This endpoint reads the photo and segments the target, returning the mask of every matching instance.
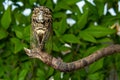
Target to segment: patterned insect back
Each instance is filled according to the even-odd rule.
[[[52,47],[52,37],[51,39],[52,35],[51,37],[52,33],[52,15],[50,9],[47,8],[43,6],[41,6],[39,7],[34,8],[32,16],[32,22],[31,35],[32,33],[31,38],[31,46],[32,48],[37,47],[39,47],[43,52],[43,50],[48,51],[49,49],[49,52],[50,52],[49,48],[50,50]]]

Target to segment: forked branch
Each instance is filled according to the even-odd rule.
[[[52,56],[45,52],[42,52],[39,48],[35,48],[30,50],[30,49],[25,48],[26,54],[31,57],[40,59],[42,61],[55,69],[59,70],[63,72],[67,72],[72,71],[83,68],[86,66],[87,66],[104,57],[112,54],[119,53],[120,53],[120,45],[118,44],[114,45],[112,45],[97,51],[93,53],[87,57],[84,58],[73,62],[68,63],[64,62],[63,61]]]

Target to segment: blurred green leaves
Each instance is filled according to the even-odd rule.
[[[80,18],[78,18],[79,20],[78,21],[78,25],[80,29],[84,28],[88,20],[89,9],[87,7],[83,15],[82,14]]]
[[[93,26],[88,28],[84,31],[87,33],[97,38],[103,37],[114,33],[117,32],[115,30],[108,28],[103,27],[105,26],[101,27],[103,26]]]
[[[25,41],[30,41],[30,27],[32,26],[29,25],[25,27],[19,26],[14,26],[13,28],[17,37],[20,39],[27,40]]]
[[[103,37],[107,36],[106,37],[111,34],[115,34],[116,31],[112,29],[100,26],[92,26],[80,32],[79,35],[81,38],[87,41],[93,42],[97,42],[95,38],[99,38]]]
[[[88,75],[88,79],[91,80],[104,80],[104,75],[101,73],[96,72],[96,73]]]
[[[23,49],[23,45],[21,43],[19,39],[15,38],[11,38],[11,42],[13,43],[13,48],[12,49],[14,50],[11,50],[15,53],[17,53]]]
[[[23,3],[23,7],[18,4],[18,1],[12,0],[12,4],[10,4],[6,10],[3,5],[4,0],[3,1],[1,0],[0,11],[0,79],[9,80],[48,80],[54,78],[54,80],[70,80],[68,79],[75,80],[101,80],[108,79],[110,72],[108,72],[114,68],[117,72],[119,76],[120,72],[119,71],[120,55],[111,55],[113,56],[103,58],[88,66],[82,69],[73,72],[67,73],[62,73],[46,65],[37,59],[32,59],[28,57],[25,53],[23,49],[23,47],[30,47],[30,39],[31,17],[31,13],[28,17],[22,14],[24,10],[28,8],[32,10],[34,7],[39,5],[46,6],[52,10],[53,20],[53,28],[52,43],[48,45],[52,46],[51,45],[53,46],[51,55],[55,56],[56,57],[61,57],[64,61],[69,62],[77,60],[87,56],[98,50],[114,43],[120,42],[120,37],[116,35],[116,29],[110,29],[109,27],[115,23],[116,23],[116,21],[120,23],[120,12],[116,11],[118,10],[118,6],[116,2],[117,0],[113,1],[105,0],[94,0],[92,5],[89,1],[72,0],[66,1],[68,0],[57,0],[57,3],[53,3],[53,0],[30,0],[26,2],[25,0],[19,0],[19,2]],[[82,6],[83,13],[81,12],[76,4],[76,3],[80,1],[81,2],[85,2],[85,5]],[[112,16],[108,11],[109,8],[113,8],[115,11],[116,15]],[[75,24],[72,25],[72,26],[67,23],[67,19],[71,19],[75,20]],[[104,13],[104,8],[105,4],[108,4],[108,8],[106,14],[102,14]],[[12,5],[16,6],[14,10]],[[65,54],[61,53],[63,52],[67,52]],[[67,11],[71,11],[68,14]],[[65,45],[68,44],[67,46]]]
[[[1,28],[0,29],[0,40],[7,37],[8,34],[5,29]]]
[[[103,62],[104,58],[102,59],[98,60],[100,61],[94,62],[94,63],[90,65],[89,69],[89,73],[93,73],[99,71],[97,70],[101,70],[103,67]]]
[[[1,24],[4,29],[6,29],[10,26],[11,20],[11,12],[10,5],[4,13],[1,19]]]
[[[80,1],[78,0],[70,1],[62,0],[68,4],[66,5],[73,5],[77,3],[78,2]]]
[[[37,80],[40,79],[45,80],[45,74],[43,70],[39,69],[37,71],[37,79],[36,77]]]
[[[27,73],[28,72],[27,69],[23,69],[20,73],[18,79],[19,80],[24,80]]]
[[[62,36],[62,40],[66,41],[64,42],[73,43],[79,43],[79,39],[72,34],[66,34]]]

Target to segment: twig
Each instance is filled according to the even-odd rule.
[[[27,55],[31,57],[40,59],[42,61],[52,67],[63,72],[67,72],[72,71],[83,68],[84,67],[89,65],[102,58],[109,55],[117,53],[120,53],[120,45],[118,44],[114,45],[112,45],[97,51],[90,55],[82,59],[72,62],[68,63],[64,62],[63,61],[52,56],[45,52],[42,52],[39,48],[35,48],[30,50],[31,49],[24,48],[25,51]]]

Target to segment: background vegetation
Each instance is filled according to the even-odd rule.
[[[4,0],[0,0],[0,79],[3,80],[119,80],[120,78],[120,54],[117,54],[113,55],[103,58],[96,62],[82,69],[73,72],[65,73],[55,70],[51,67],[48,66],[37,59],[32,59],[28,57],[25,53],[22,47],[26,47],[30,48],[29,43],[30,45],[30,38],[31,16],[31,12],[30,15],[24,15],[24,11],[27,9],[31,10],[37,5],[42,5],[46,6],[52,10],[53,14],[53,31],[52,42],[53,46],[51,55],[55,56],[56,57],[61,57],[65,62],[69,62],[80,59],[89,55],[93,52],[114,43],[120,44],[120,36],[116,35],[116,29],[111,29],[110,26],[111,26],[117,22],[120,22],[120,9],[118,12],[118,0],[93,0],[94,4],[92,4],[88,1],[81,1],[86,3],[85,4],[82,8],[84,12],[81,12],[76,4],[78,2],[80,2],[80,0],[57,0],[57,3],[55,3],[51,0]],[[112,15],[108,10],[113,9],[116,14],[117,15]],[[107,6],[106,13],[104,13],[104,9],[106,5]],[[10,5],[6,8],[4,6],[8,4]],[[70,23],[74,22],[74,24]],[[12,3],[7,3],[10,2]]]

